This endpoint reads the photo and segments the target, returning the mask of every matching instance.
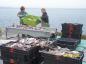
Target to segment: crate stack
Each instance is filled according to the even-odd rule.
[[[42,60],[42,57],[40,53],[39,52],[40,47],[39,46],[33,47],[29,49],[26,51],[16,49],[7,47],[6,48],[6,44],[5,44],[1,46],[0,45],[1,51],[1,59],[3,60],[3,64],[36,64],[34,63],[40,64]],[[10,43],[12,43],[11,41]]]
[[[57,45],[62,47],[63,48],[70,48],[68,49],[72,50],[76,49],[77,46],[80,41],[78,39],[66,38],[58,38],[57,40],[53,42],[53,45],[56,46],[57,46]]]
[[[72,38],[81,40],[82,30],[83,24],[79,24],[67,23],[63,23],[62,26],[62,38]]]
[[[62,47],[66,47],[72,50],[76,49],[77,45],[81,42],[82,30],[83,25],[81,24],[77,24],[67,23],[63,23],[62,26],[62,34],[61,38],[58,38],[53,44],[57,46],[58,45]]]

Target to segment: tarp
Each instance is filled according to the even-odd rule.
[[[22,22],[26,25],[29,26],[36,27],[36,25],[38,25],[41,21],[40,22],[40,17],[31,15],[29,15],[27,16],[22,18],[20,22]]]

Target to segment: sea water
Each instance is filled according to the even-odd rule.
[[[49,17],[49,21],[50,27],[54,27],[58,29],[59,33],[61,30],[61,24],[64,23],[79,23],[83,24],[83,34],[86,34],[86,9],[67,9],[53,8],[47,8],[46,10],[48,14]],[[5,27],[9,26],[13,24],[19,24],[19,18],[17,17],[17,13],[20,11],[19,8],[5,8],[1,7],[0,10],[0,27]],[[29,8],[25,10],[29,13],[28,14],[36,15],[37,16],[41,16],[41,9],[39,8]]]

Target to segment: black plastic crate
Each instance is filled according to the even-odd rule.
[[[32,57],[32,58],[28,56],[23,56],[19,55],[18,58],[18,60],[14,60],[13,58],[14,62],[13,64],[39,64],[43,61],[43,57],[40,55],[42,54],[38,54],[36,57]],[[8,61],[8,59],[6,60],[7,59],[3,60],[3,64],[11,64],[13,62],[9,60],[11,60],[11,59],[10,57]],[[28,58],[29,58],[29,59],[28,60]]]
[[[18,60],[20,59],[21,61],[24,60],[25,56],[28,57],[29,56],[28,52],[27,52],[20,50],[16,50],[15,48],[13,52],[10,52],[10,49],[12,48],[2,46],[1,49],[1,58],[4,60],[10,60],[10,58],[11,58],[17,61]]]
[[[63,23],[62,25],[62,29],[61,33],[62,31],[62,36],[60,37],[71,38],[69,37],[77,39],[81,39],[81,36],[79,35],[82,35],[82,30],[83,24],[79,24],[67,23]],[[75,38],[75,36],[76,36],[76,37]]]
[[[66,27],[71,24],[72,25],[76,28],[78,27],[81,28],[83,27],[83,24],[80,24],[76,23],[78,24],[74,23],[64,23],[63,22],[62,27]]]
[[[9,43],[5,44],[4,44],[0,46],[1,52],[1,59],[6,60],[4,59],[9,60],[9,58],[12,58],[17,60],[17,55],[15,51],[16,50],[8,47],[6,47],[4,46],[8,44]],[[15,43],[13,42],[8,42],[11,43]]]
[[[44,64],[82,64],[82,61],[84,56],[83,52],[80,52],[80,57],[78,58],[69,58],[61,56],[54,55],[46,53],[43,53],[42,51],[42,55],[44,55]]]
[[[79,27],[76,28],[72,27],[74,31],[82,31],[82,28],[77,28]],[[69,29],[68,25],[67,27],[62,27],[63,32],[65,30],[69,30]]]
[[[15,60],[16,61],[25,61],[23,62],[31,61],[35,59],[39,59],[39,57],[42,57],[39,52],[40,46],[32,47],[26,51],[16,49],[8,47],[6,47],[7,44],[12,43],[14,42],[10,42],[6,44],[5,44],[1,46],[0,45],[1,51],[1,56],[2,60],[8,60],[8,62],[11,58]]]
[[[51,54],[45,53],[42,52],[42,54],[44,57],[44,62],[43,60],[44,63],[42,64],[59,64],[59,62],[61,59],[57,56]]]
[[[73,34],[82,34],[82,31],[73,30],[73,32],[72,30]],[[67,33],[68,34],[69,33],[68,30],[61,30],[62,33]]]
[[[68,38],[58,38],[57,40],[53,42],[53,45],[58,46],[56,45],[63,47],[63,48],[66,47],[72,50],[73,49],[75,49],[78,44],[79,42],[80,44],[80,40],[76,39]]]
[[[83,56],[84,58],[84,54],[81,50],[80,53],[80,57],[76,58],[73,58],[63,57],[62,61],[63,63],[61,64],[82,64]]]
[[[77,39],[81,39],[81,36],[83,35],[79,34],[81,35],[73,34],[71,38]]]
[[[21,61],[14,61],[16,60],[13,61],[3,60],[3,64],[31,64],[31,62],[27,62]]]
[[[3,64],[13,64],[11,63],[16,64],[18,63],[15,62],[11,62],[13,63],[9,62],[11,61],[3,60]]]
[[[68,38],[79,39],[81,40],[81,36],[83,35],[79,34],[71,34],[71,35],[64,33],[63,32],[61,37],[64,38]]]
[[[21,60],[17,61],[16,62],[13,58],[14,61],[7,60],[3,60],[3,64],[41,64],[41,62],[42,62],[44,58],[40,56],[39,58],[29,59],[31,60],[25,61],[19,61]]]

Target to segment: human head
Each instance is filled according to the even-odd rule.
[[[26,7],[22,6],[20,8],[21,11],[24,11],[26,9],[24,8]]]
[[[45,8],[42,8],[41,11],[43,13],[47,12],[46,11]]]

